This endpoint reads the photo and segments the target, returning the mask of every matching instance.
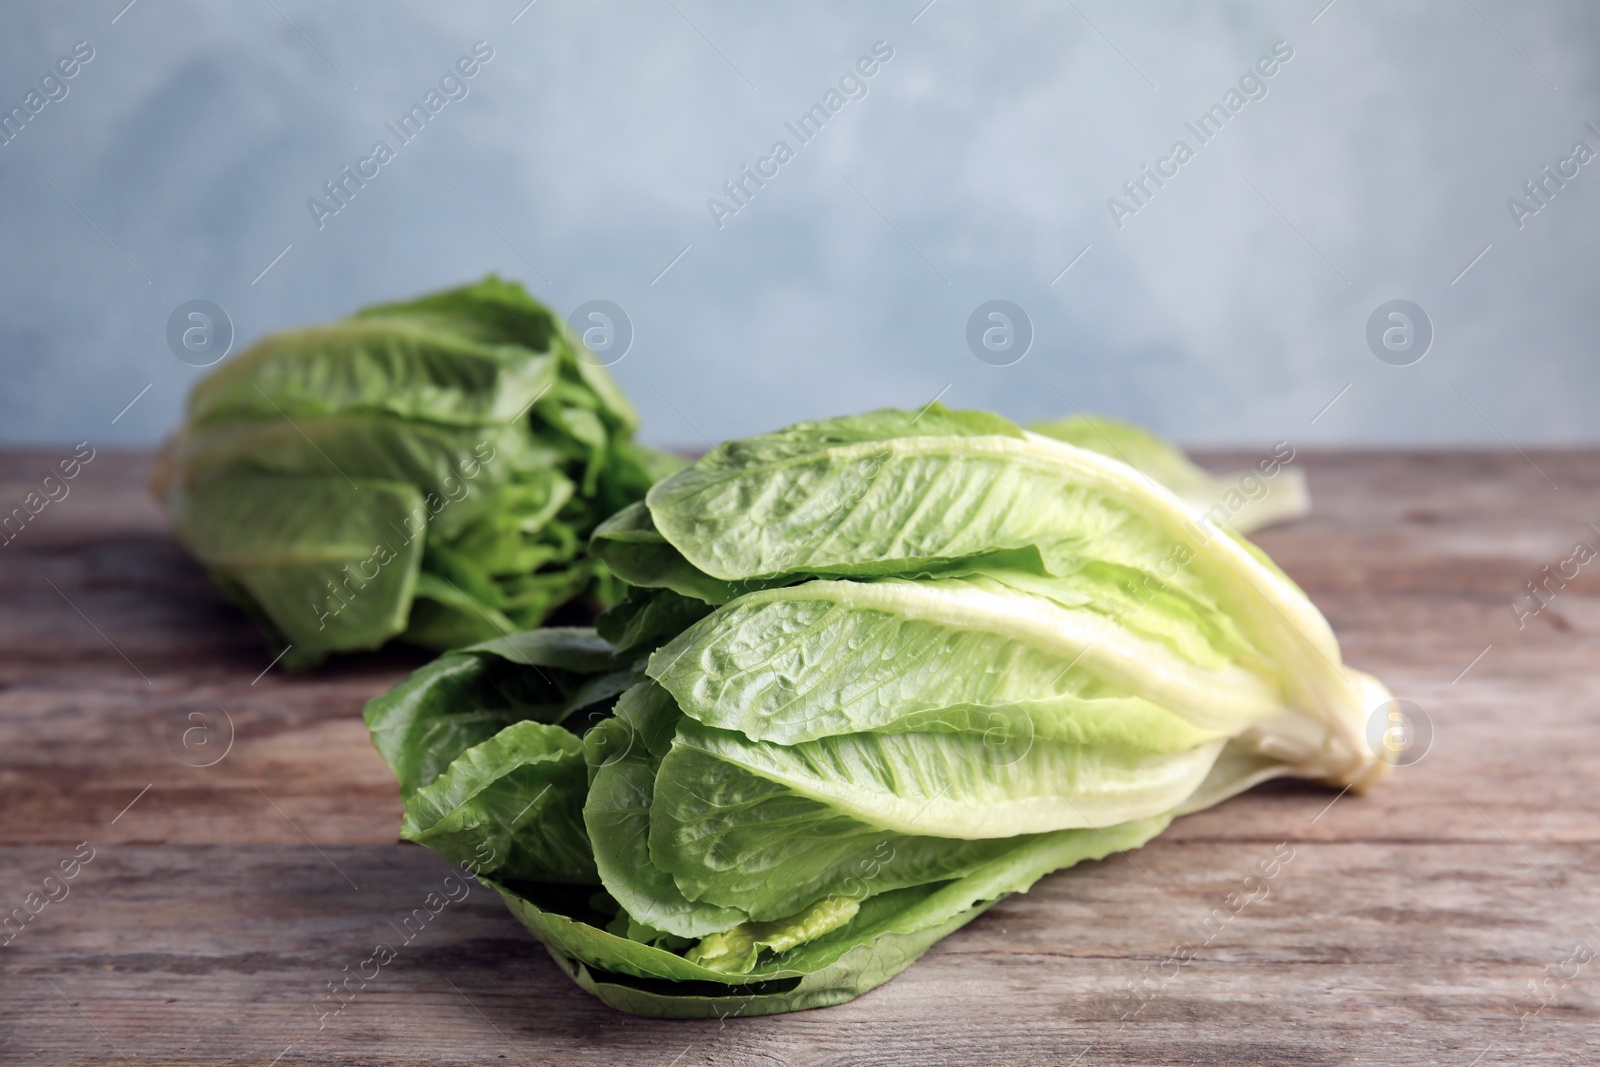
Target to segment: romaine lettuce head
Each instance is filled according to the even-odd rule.
[[[888,979],[948,932],[1052,870],[1141,845],[1174,819],[1279,774],[1366,788],[1387,769],[1364,740],[1368,715],[1389,698],[1379,683],[1344,666],[1329,626],[1301,591],[1253,545],[1122,460],[1023,430],[993,415],[934,407],[815,422],[721,446],[600,526],[591,548],[631,588],[591,637],[535,638],[546,679],[525,698],[514,679],[529,672],[487,646],[445,657],[367,708],[367,721],[408,796],[404,835],[455,857],[493,855],[479,870],[578,984],[626,1011],[662,1015],[757,1014],[839,1003]]]
[[[600,519],[641,498],[654,479],[679,465],[631,441],[637,415],[604,369],[580,357],[581,344],[556,315],[517,284],[490,277],[476,285],[359,312],[343,321],[272,334],[203,378],[190,395],[185,425],[166,448],[156,484],[182,542],[287,653],[285,666],[306,667],[333,651],[373,648],[394,637],[444,650],[537,625],[567,600],[586,596],[612,600],[617,586],[583,547]]]

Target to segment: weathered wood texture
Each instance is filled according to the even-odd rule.
[[[391,778],[365,738],[358,707],[424,658],[404,651],[357,657],[300,678],[266,669],[271,653],[176,546],[143,489],[144,459],[103,453],[0,553],[0,912],[16,907],[82,841],[97,851],[69,888],[0,949],[0,1064],[151,1062],[224,1064],[515,1063],[744,1064],[748,1063],[999,1064],[1251,1063],[1566,1064],[1595,1061],[1600,963],[1561,966],[1579,945],[1600,950],[1600,663],[1600,572],[1588,567],[1520,630],[1509,601],[1544,566],[1567,558],[1580,538],[1600,547],[1600,455],[1518,453],[1302,454],[1317,512],[1258,539],[1328,614],[1352,663],[1378,674],[1432,717],[1432,750],[1367,797],[1296,785],[1268,787],[1183,821],[1142,851],[1052,876],[940,944],[900,978],[851,1004],[819,1012],[728,1022],[650,1022],[613,1013],[574,988],[485,889],[446,909],[342,1014],[319,1021],[328,990],[445,876],[442,859],[394,841],[400,810]],[[1262,898],[1208,933],[1198,926],[1283,841],[1295,851]],[[0,506],[21,502],[55,455],[0,456]],[[181,742],[193,711],[210,715],[209,748]],[[1187,966],[1162,963],[1183,945],[1195,950]]]

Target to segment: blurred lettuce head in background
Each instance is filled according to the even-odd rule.
[[[476,284],[399,303],[367,308],[341,321],[272,334],[203,378],[190,395],[185,422],[164,448],[153,483],[181,541],[286,654],[286,667],[309,667],[331,652],[376,648],[393,637],[442,650],[535,626],[574,598],[608,604],[614,584],[584,546],[599,521],[636,500],[677,463],[632,441],[638,418],[628,400],[557,315],[516,284],[491,276]]]

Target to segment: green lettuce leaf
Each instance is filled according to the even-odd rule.
[[[656,686],[642,685],[630,690],[618,703],[616,718],[601,723],[585,738],[585,748],[593,771],[583,814],[599,876],[609,893],[635,922],[678,936],[697,937],[734,927],[748,918],[741,910],[692,901],[684,895],[670,873],[654,864],[650,851],[650,827],[657,772],[679,716],[670,696]]]
[[[1224,744],[1220,741],[1172,754],[1149,754],[1117,746],[1068,744],[1042,738],[1018,738],[999,748],[983,733],[961,732],[852,734],[790,744],[753,741],[736,732],[709,729],[691,721],[680,725],[676,742],[783,785],[840,813],[879,829],[968,840],[992,838],[997,825],[1005,827],[1010,835],[1077,827],[1107,826],[1157,814],[1180,806],[1204,781]],[[676,770],[670,753],[661,772],[665,776]]]
[[[375,647],[404,624],[418,579],[423,543],[394,535],[391,527],[422,506],[421,494],[412,484],[367,480],[357,483],[319,477],[271,478],[241,476],[177,492],[170,503],[176,523],[191,531],[188,547],[233,598],[250,606],[283,642],[302,648],[331,643],[350,648]]]
[[[560,357],[548,351],[555,336],[546,334],[530,347],[507,338],[495,345],[470,336],[471,316],[449,323],[396,313],[385,315],[367,314],[341,322],[271,335],[199,382],[190,399],[189,414],[191,426],[206,427],[279,419],[279,414],[307,418],[361,412],[463,427],[510,422],[558,380]],[[326,358],[330,349],[343,354],[337,361]]]
[[[826,897],[845,897],[860,900],[896,890],[961,877],[1035,835],[968,840],[901,834],[868,824],[776,782],[688,747],[673,751],[666,771],[659,777],[650,814],[650,856],[654,864],[670,874],[684,897],[736,909],[759,921],[781,920]]]
[[[581,817],[587,783],[581,742],[565,728],[525,720],[507,727],[488,740],[461,752],[440,775],[408,798],[401,836],[439,852],[451,860],[507,878],[591,885],[599,880]]]
[[[1218,521],[1226,522],[1241,534],[1303,516],[1311,510],[1303,471],[1283,468],[1279,452],[1261,462],[1259,470],[1213,476],[1189,460],[1180,450],[1146,430],[1108,417],[1082,415],[1030,425],[1030,431],[1123,461],[1173,492],[1198,513],[1212,512]]]
[[[631,674],[613,658],[610,647],[587,629],[547,628],[493,640],[444,656],[423,667],[393,689],[367,702],[363,715],[375,746],[397,776],[403,798],[437,778],[463,751],[488,741],[510,724],[526,721],[559,724],[587,707],[606,706],[630,684]]]
[[[668,589],[644,589],[630,586],[625,596],[598,617],[595,624],[597,632],[615,646],[619,656],[628,657],[651,651],[709,613],[711,607],[701,600],[683,596]]]
[[[818,581],[747,595],[697,622],[650,657],[648,672],[673,693],[686,713],[710,726],[740,731],[755,739],[788,743],[850,732],[903,728],[904,721],[937,718],[944,709],[971,705],[995,709],[1004,718],[1020,714],[1030,735],[1143,745],[1171,752],[1230,734],[1285,707],[1273,681],[1216,654],[1197,662],[1173,647],[1085,607],[1071,608],[990,577],[961,579]]]

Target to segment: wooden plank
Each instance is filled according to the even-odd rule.
[[[51,904],[0,953],[0,1062],[261,1063],[356,1063],[601,1062],[678,1063],[1081,1063],[1567,1063],[1593,1060],[1595,963],[1584,969],[1519,1030],[1518,996],[1581,942],[1600,950],[1598,731],[1600,727],[1600,573],[1586,570],[1521,630],[1509,603],[1527,580],[1568,555],[1577,538],[1600,546],[1600,457],[1591,452],[1301,453],[1316,507],[1313,517],[1257,538],[1330,617],[1349,659],[1428,711],[1435,736],[1427,757],[1361,798],[1298,784],[1269,786],[1181,822],[1143,851],[1055,876],[950,938],[893,983],[846,1007],[771,1019],[660,1023],[620,1016],[576,991],[485,890],[447,911],[351,1007],[318,1030],[312,1000],[445,875],[441,859],[394,841],[400,811],[392,781],[366,739],[358,708],[427,657],[401,649],[346,659],[302,677],[267,669],[271,653],[175,544],[142,484],[146,457],[104,452],[0,553],[0,903],[12,909],[82,840],[99,850],[64,900]],[[1249,905],[1204,943],[1195,928],[1280,842],[1296,849],[1264,900]],[[56,454],[0,452],[0,506],[21,502]],[[1197,956],[1140,1001],[1124,991],[1186,944]],[[212,716],[214,749],[181,743],[192,713]],[[1249,454],[1215,455],[1216,470],[1252,462]]]

